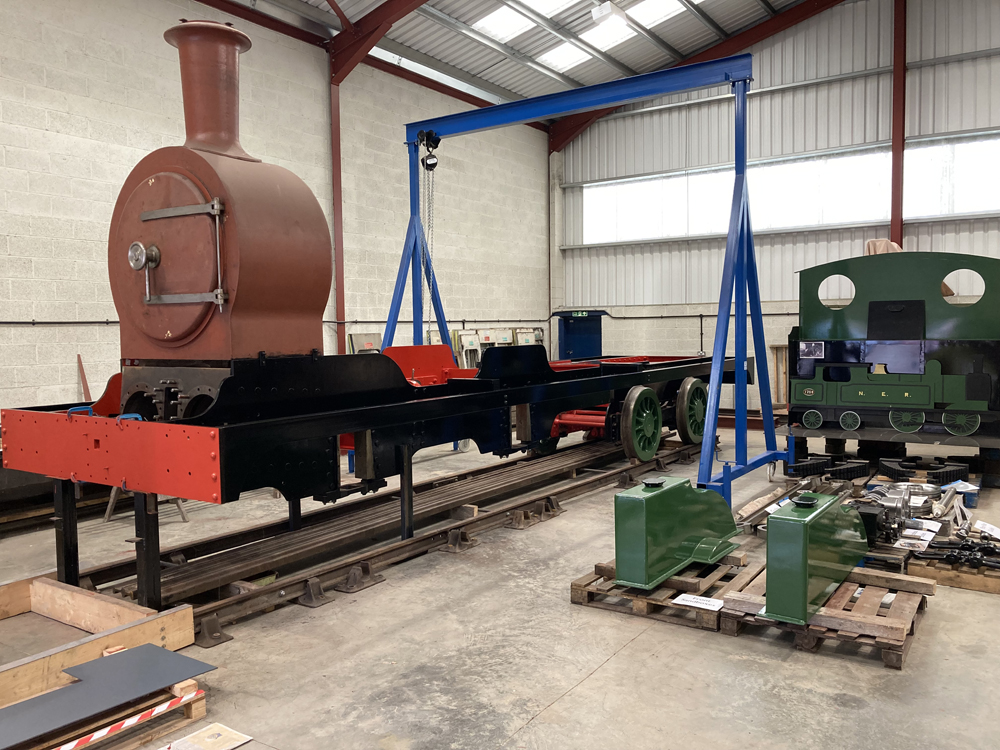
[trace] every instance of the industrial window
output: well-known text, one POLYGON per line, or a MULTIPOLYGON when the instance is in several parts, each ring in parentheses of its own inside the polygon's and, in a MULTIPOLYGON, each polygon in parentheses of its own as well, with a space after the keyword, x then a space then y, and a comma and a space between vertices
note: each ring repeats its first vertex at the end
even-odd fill
POLYGON ((1000 169, 1000 137, 966 141, 948 141, 914 145, 907 148, 904 155, 904 218, 911 219, 969 213, 1000 212, 1000 190, 996 189, 995 176, 1000 169))
MULTIPOLYGON (((889 220, 891 157, 888 150, 862 153, 750 166, 749 172, 752 222, 755 230, 794 228, 889 220)), ((660 177, 584 186, 583 191, 583 244, 597 244, 693 236, 725 234, 728 229, 733 187, 733 170, 725 169, 685 173, 660 177)))

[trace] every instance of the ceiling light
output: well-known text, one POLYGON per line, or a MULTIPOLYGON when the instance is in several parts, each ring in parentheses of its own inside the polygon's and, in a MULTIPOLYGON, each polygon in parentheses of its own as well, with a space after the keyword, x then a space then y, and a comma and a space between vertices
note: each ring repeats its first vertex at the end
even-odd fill
POLYGON ((592 9, 592 18, 594 22, 599 24, 610 20, 620 23, 627 23, 627 17, 625 11, 609 0, 592 9))

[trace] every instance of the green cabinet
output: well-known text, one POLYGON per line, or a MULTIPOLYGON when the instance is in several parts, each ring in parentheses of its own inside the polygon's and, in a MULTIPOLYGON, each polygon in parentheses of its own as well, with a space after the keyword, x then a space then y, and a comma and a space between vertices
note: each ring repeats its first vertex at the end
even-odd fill
POLYGON ((767 524, 766 618, 803 625, 816 613, 868 551, 865 529, 859 512, 851 506, 842 504, 836 496, 804 493, 771 514, 767 524))
POLYGON ((737 547, 728 540, 738 532, 730 509, 721 495, 713 491, 693 488, 688 479, 672 477, 645 479, 644 484, 615 494, 616 583, 649 590, 693 562, 714 563, 737 547))

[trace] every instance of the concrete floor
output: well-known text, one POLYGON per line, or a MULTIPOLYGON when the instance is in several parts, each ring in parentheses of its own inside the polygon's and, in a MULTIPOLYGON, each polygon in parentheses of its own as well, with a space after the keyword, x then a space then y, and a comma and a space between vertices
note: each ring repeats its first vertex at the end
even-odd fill
MULTIPOLYGON (((206 651, 193 646, 183 652, 219 667, 201 680, 209 695, 207 722, 217 721, 254 737, 250 749, 308 750, 334 748, 408 749, 427 748, 797 748, 880 749, 1000 747, 992 736, 1000 701, 993 689, 1000 674, 1000 653, 993 647, 1000 597, 941 587, 932 602, 902 672, 883 668, 879 656, 846 644, 824 646, 817 655, 795 651, 789 638, 751 627, 739 638, 569 604, 569 582, 613 555, 613 488, 570 501, 563 516, 523 531, 499 529, 480 535, 481 545, 458 555, 432 553, 385 570, 386 582, 354 595, 336 594, 334 602, 316 610, 293 605, 228 627, 235 640, 206 651)), ((281 501, 264 497, 224 508, 198 508, 187 526, 164 515, 165 540, 206 535, 282 512, 281 501)), ((51 568, 51 532, 36 532, 0 541, 0 563, 19 576, 51 568)), ((83 523, 82 551, 93 562, 124 553, 130 520, 126 514, 113 530, 94 521, 83 523)), ((451 455, 440 449, 418 464, 417 473, 446 472, 482 461, 478 454, 451 455)), ((740 483, 736 505, 770 490, 762 472, 740 483)), ((978 516, 996 523, 1000 504, 986 492, 978 516)), ((696 465, 673 465, 669 474, 694 477, 696 465)), ((203 725, 198 724, 149 746, 156 748, 203 725)))

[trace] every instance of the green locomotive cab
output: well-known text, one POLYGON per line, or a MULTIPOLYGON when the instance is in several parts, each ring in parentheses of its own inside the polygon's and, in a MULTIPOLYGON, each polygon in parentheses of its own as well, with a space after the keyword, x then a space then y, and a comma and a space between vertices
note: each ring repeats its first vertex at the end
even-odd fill
POLYGON ((891 428, 904 434, 919 431, 945 433, 963 437, 978 433, 1000 435, 1000 390, 995 387, 1000 369, 1000 315, 995 314, 1000 302, 1000 260, 978 256, 936 253, 897 253, 846 259, 803 270, 800 275, 800 323, 789 336, 789 423, 811 429, 837 429, 849 432, 870 428, 891 428), (951 304, 946 298, 945 276, 965 268, 976 273, 985 287, 982 298, 972 304, 951 304), (833 276, 844 276, 854 285, 855 297, 845 304, 826 304, 819 295, 823 282, 833 276))

